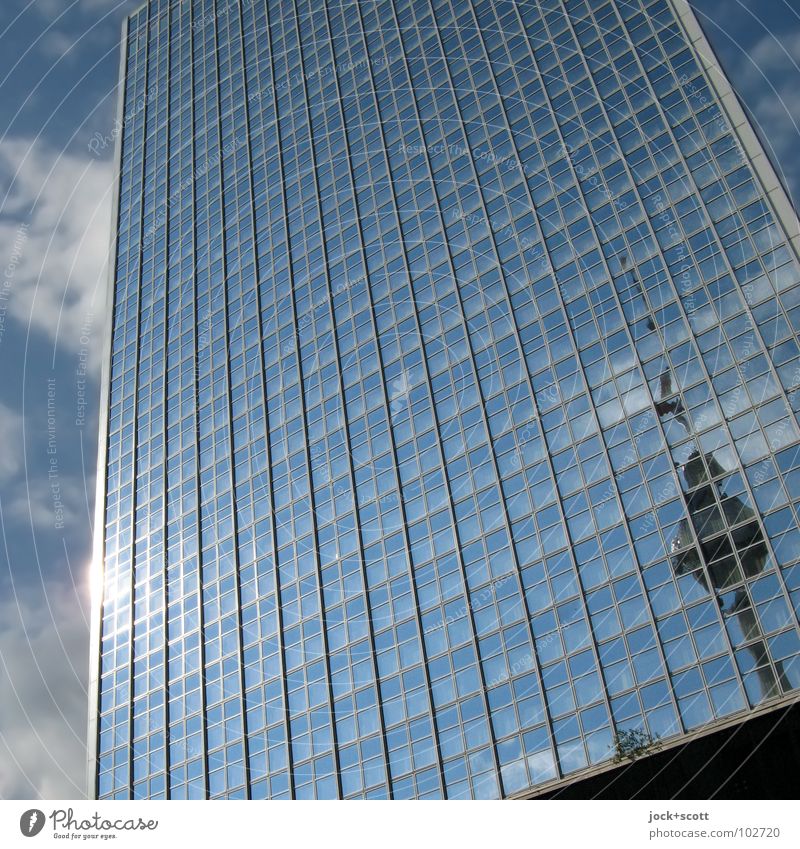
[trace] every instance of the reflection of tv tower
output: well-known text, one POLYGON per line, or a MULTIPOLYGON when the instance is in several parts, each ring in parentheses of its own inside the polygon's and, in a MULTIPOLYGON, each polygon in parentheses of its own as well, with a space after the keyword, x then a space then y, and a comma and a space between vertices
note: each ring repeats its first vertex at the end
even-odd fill
POLYGON ((641 284, 636 275, 634 270, 628 271, 628 255, 622 255, 620 262, 623 278, 627 286, 626 291, 632 291, 641 301, 641 305, 644 312, 649 313, 646 322, 648 330, 652 331, 656 329, 648 308, 641 284))
MULTIPOLYGON (((681 521, 670 544, 671 564, 676 575, 690 574, 707 592, 713 592, 725 619, 735 619, 745 642, 764 636, 742 581, 763 572, 767 559, 767 546, 755 511, 738 497, 725 498, 721 507, 715 496, 715 486, 710 479, 724 475, 725 470, 710 451, 703 456, 696 446, 678 470, 685 482, 687 493, 686 500, 691 526, 688 518, 681 521), (695 535, 708 567, 708 579, 702 567, 700 555, 694 543, 695 535), (734 554, 738 552, 740 564, 734 554), (738 584, 736 589, 726 590, 738 584)), ((764 643, 757 643, 744 648, 751 656, 761 690, 761 700, 780 695, 780 690, 772 669, 766 661, 764 643)), ((679 398, 672 401, 655 403, 659 416, 672 415, 691 435, 691 426, 679 398)), ((662 397, 671 393, 671 377, 667 371, 661 378, 662 397)), ((776 664, 781 677, 782 664, 776 664)))
POLYGON ((655 404, 656 411, 661 418, 669 414, 673 414, 678 422, 682 424, 685 430, 689 431, 690 427, 690 423, 686 414, 681 398, 672 388, 672 378, 669 370, 667 369, 660 375, 659 382, 660 398, 655 404))

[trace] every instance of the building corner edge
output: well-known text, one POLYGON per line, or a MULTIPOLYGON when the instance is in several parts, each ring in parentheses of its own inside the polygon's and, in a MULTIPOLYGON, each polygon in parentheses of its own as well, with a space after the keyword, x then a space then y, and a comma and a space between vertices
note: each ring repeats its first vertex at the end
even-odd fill
POLYGON ((112 225, 109 238, 109 256, 107 268, 105 316, 103 327, 102 360, 100 384, 97 460, 92 556, 90 567, 90 645, 86 748, 87 752, 86 775, 87 799, 97 799, 98 719, 104 560, 104 539, 108 421, 110 392, 112 335, 114 303, 114 286, 116 277, 122 149, 129 21, 127 16, 121 25, 119 71, 117 89, 116 126, 118 130, 113 157, 114 169, 111 211, 112 225))

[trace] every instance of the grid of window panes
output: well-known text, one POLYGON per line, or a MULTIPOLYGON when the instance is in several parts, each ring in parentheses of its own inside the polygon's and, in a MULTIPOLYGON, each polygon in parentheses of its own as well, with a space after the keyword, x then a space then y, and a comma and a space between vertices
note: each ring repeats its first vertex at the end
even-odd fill
POLYGON ((754 172, 720 108, 669 0, 375 0, 371 2, 304 0, 153 0, 131 17, 125 47, 125 89, 110 389, 97 785, 101 798, 450 798, 507 796, 570 778, 615 756, 615 735, 635 729, 666 740, 786 698, 800 687, 800 430, 800 270, 754 172))

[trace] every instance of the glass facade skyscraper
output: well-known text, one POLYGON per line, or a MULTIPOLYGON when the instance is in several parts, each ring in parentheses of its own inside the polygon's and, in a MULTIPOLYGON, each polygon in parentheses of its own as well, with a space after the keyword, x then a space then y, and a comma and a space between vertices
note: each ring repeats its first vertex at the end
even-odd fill
POLYGON ((532 794, 607 767, 631 731, 668 745, 790 702, 800 693, 800 346, 800 229, 784 194, 684 0, 151 0, 129 18, 124 32, 115 260, 100 458, 90 738, 92 789, 100 798, 490 798, 532 794))

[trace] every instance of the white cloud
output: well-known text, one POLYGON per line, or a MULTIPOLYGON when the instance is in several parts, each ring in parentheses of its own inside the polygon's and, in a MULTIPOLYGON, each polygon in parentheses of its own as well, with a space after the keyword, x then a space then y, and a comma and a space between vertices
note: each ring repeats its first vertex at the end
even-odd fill
POLYGON ((27 468, 27 484, 18 487, 14 494, 4 499, 4 517, 7 522, 29 523, 37 539, 58 532, 63 532, 88 536, 93 516, 94 478, 90 476, 85 477, 59 472, 57 476, 50 476, 45 461, 39 463, 37 468, 27 468))
MULTIPOLYGON (((796 179, 800 178, 796 161, 796 152, 800 136, 800 40, 800 28, 796 24, 793 31, 776 34, 765 34, 748 52, 749 61, 744 64, 741 76, 742 95, 749 105, 755 121, 766 143, 772 150, 779 166, 785 169, 787 176, 796 179), (778 80, 774 90, 769 87, 768 80, 778 80)), ((797 197, 800 186, 792 186, 792 193, 797 197)))
POLYGON ((796 205, 800 204, 800 163, 795 155, 800 137, 800 14, 789 2, 764 4, 762 0, 691 0, 703 27, 720 57, 726 74, 747 108, 763 143, 790 192, 796 205))
MULTIPOLYGON (((10 269, 7 313, 23 326, 42 332, 63 351, 74 353, 81 349, 81 328, 88 316, 102 313, 107 285, 106 264, 108 258, 113 171, 111 164, 93 157, 59 152, 43 143, 18 140, 0 141, 0 185, 11 187, 0 203, 0 243, 5 246, 5 256, 0 255, 0 264, 10 269)), ((99 370, 100 334, 95 332, 90 340, 93 347, 87 363, 95 372, 99 370)))
MULTIPOLYGON (((33 6, 40 15, 48 19, 58 16, 64 11, 64 6, 62 0, 38 0, 33 6)), ((23 3, 27 9, 31 4, 28 2, 23 3)))
POLYGON ((796 203, 800 200, 800 167, 796 155, 800 134, 800 16, 787 6, 780 31, 768 29, 766 13, 758 4, 739 3, 740 8, 730 9, 727 0, 723 0, 717 7, 702 6, 701 19, 710 37, 718 46, 723 65, 733 86, 747 107, 765 146, 785 181, 796 203))
POLYGON ((0 433, 3 434, 7 450, 0 451, 0 483, 5 483, 14 477, 21 467, 20 452, 17 448, 22 442, 22 417, 17 413, 0 402, 0 433))
POLYGON ((42 37, 40 48, 43 53, 49 58, 54 59, 68 58, 73 59, 78 55, 78 50, 74 49, 76 44, 76 39, 64 32, 50 28, 42 37))
POLYGON ((3 721, 0 730, 0 798, 83 798, 86 792, 86 745, 88 655, 88 627, 84 612, 88 609, 86 600, 70 587, 51 582, 35 595, 28 594, 18 602, 11 596, 0 601, 0 715, 3 721))

